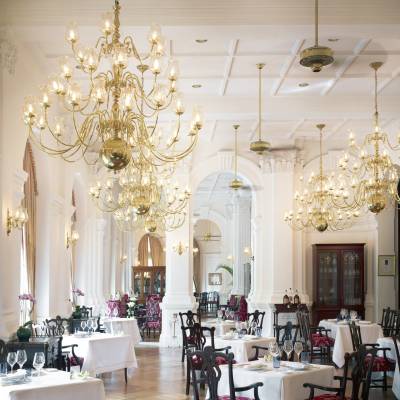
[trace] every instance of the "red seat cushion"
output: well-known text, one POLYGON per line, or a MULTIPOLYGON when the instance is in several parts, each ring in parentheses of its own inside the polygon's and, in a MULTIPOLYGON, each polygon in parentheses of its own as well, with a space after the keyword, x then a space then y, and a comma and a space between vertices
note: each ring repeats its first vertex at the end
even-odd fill
MULTIPOLYGON (((202 361, 200 357, 194 356, 193 355, 191 362, 192 360, 192 367, 195 369, 200 369, 202 365, 202 361)), ((217 356, 216 359, 216 364, 218 365, 222 365, 227 364, 227 362, 224 357, 217 356)), ((236 363, 235 359, 234 361, 233 359, 233 363, 236 363)))
MULTIPOLYGON (((253 398, 246 397, 242 396, 236 396, 236 400, 253 400, 253 398)), ((218 396, 218 399, 221 400, 230 400, 230 395, 225 395, 221 396, 218 396)))
POLYGON ((70 365, 73 366, 78 366, 83 365, 84 359, 83 357, 76 357, 76 358, 72 356, 69 357, 70 365))
MULTIPOLYGON (((384 357, 375 357, 374 361, 373 368, 372 367, 373 372, 382 372, 395 371, 396 362, 394 360, 388 359, 384 357)), ((368 364, 370 356, 367 356, 365 362, 368 364)))
MULTIPOLYGON (((336 394, 321 394, 323 395, 314 396, 313 400, 338 400, 342 399, 336 394)), ((347 398, 348 397, 344 398, 347 399, 347 398)))
POLYGON ((318 333, 314 333, 316 334, 312 334, 312 345, 315 347, 333 347, 334 343, 334 339, 329 337, 325 335, 322 335, 318 333))

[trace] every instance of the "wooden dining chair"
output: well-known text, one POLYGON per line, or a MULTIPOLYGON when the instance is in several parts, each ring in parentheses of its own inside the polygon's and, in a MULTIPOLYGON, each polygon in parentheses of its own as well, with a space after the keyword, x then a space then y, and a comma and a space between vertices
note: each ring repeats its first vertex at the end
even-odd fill
MULTIPOLYGON (((265 312, 260 312, 260 311, 256 309, 255 311, 251 313, 247 313, 247 320, 249 324, 249 330, 254 329, 253 325, 254 326, 257 328, 263 329, 263 325, 265 314, 265 312)), ((247 332, 250 334, 251 334, 251 332, 247 332)))
POLYGON ((372 369, 377 352, 377 348, 368 348, 364 345, 361 345, 359 349, 351 354, 347 353, 345 355, 345 362, 343 370, 343 376, 335 376, 334 379, 339 381, 339 387, 325 387, 317 384, 309 383, 302 384, 303 386, 310 389, 308 400, 368 400, 369 396, 369 391, 371 387, 371 383, 372 369), (346 397, 346 390, 348 381, 352 382, 351 398, 346 397), (329 392, 315 395, 315 390, 329 392), (351 373, 349 376, 349 366, 352 365, 351 373))
MULTIPOLYGON (((201 316, 200 312, 196 313, 195 313, 190 310, 189 310, 185 313, 179 312, 179 315, 181 323, 181 327, 189 327, 194 326, 195 322, 201 324, 201 316)), ((190 341, 190 336, 189 338, 182 334, 182 353, 181 362, 184 362, 185 356, 185 350, 187 347, 188 341, 190 341), (186 343, 185 341, 186 338, 186 343)))
POLYGON ((263 386, 263 382, 258 382, 242 387, 235 387, 234 382, 233 373, 234 357, 233 353, 227 353, 217 352, 210 346, 206 346, 203 350, 191 351, 189 349, 188 357, 188 361, 191 365, 193 391, 194 399, 199 400, 199 386, 207 385, 209 395, 208 400, 250 400, 250 398, 243 396, 237 396, 236 394, 246 391, 253 390, 253 394, 252 399, 256 400, 260 400, 258 392, 259 387, 263 386), (220 365, 222 364, 220 360, 224 360, 224 364, 228 364, 229 394, 220 396, 218 393, 218 385, 222 376, 220 365))
MULTIPOLYGON (((192 368, 198 370, 199 366, 195 361, 189 362, 188 358, 188 354, 192 351, 202 351, 206 346, 207 338, 211 338, 210 339, 211 348, 218 352, 224 352, 227 354, 232 347, 228 346, 221 348, 215 348, 215 327, 210 327, 202 326, 198 323, 196 323, 192 326, 186 327, 181 327, 182 333, 183 338, 184 336, 185 354, 187 355, 186 376, 186 394, 189 395, 190 385, 190 378, 192 368)), ((217 359, 217 362, 224 363, 224 360, 220 359, 217 359)))
POLYGON ((395 324, 396 310, 394 310, 389 307, 385 308, 383 308, 381 321, 379 324, 382 328, 383 333, 385 337, 390 337, 393 333, 393 329, 395 324))
POLYGON ((390 386, 387 381, 387 373, 395 371, 396 362, 387 357, 387 352, 390 351, 390 348, 379 347, 379 344, 375 343, 363 343, 362 339, 360 326, 354 322, 350 322, 349 326, 353 348, 354 351, 358 351, 361 346, 383 352, 383 356, 374 356, 374 362, 372 368, 372 372, 382 372, 382 378, 375 377, 371 379, 371 388, 382 388, 385 392, 390 386), (381 382, 383 384, 378 384, 381 382))

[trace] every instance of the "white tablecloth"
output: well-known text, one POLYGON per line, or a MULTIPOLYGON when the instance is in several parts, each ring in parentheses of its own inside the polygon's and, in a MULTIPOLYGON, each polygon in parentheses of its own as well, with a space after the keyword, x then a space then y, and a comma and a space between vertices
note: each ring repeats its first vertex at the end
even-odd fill
MULTIPOLYGON (((331 330, 331 336, 335 338, 335 343, 333 348, 332 361, 340 368, 342 368, 344 364, 344 356, 346 352, 353 353, 353 348, 350 331, 348 324, 343 324, 322 320, 319 325, 331 330)), ((375 323, 369 324, 360 324, 361 335, 363 343, 367 344, 370 343, 376 343, 379 338, 383 337, 382 327, 375 323)))
POLYGON ((215 335, 217 336, 221 336, 227 333, 232 329, 235 329, 235 321, 226 320, 224 321, 213 320, 209 320, 205 322, 201 325, 209 327, 215 327, 215 335))
POLYGON ((42 371, 41 377, 33 377, 31 382, 25 384, 6 386, 0 386, 0 399, 3 400, 89 400, 105 400, 105 395, 103 383, 100 379, 90 378, 83 380, 70 380, 70 374, 62 371, 52 372, 48 372, 42 371))
POLYGON ((141 340, 141 337, 136 318, 106 318, 102 321, 104 326, 107 333, 114 334, 122 333, 125 335, 129 335, 132 337, 134 345, 138 344, 141 340))
POLYGON ((97 333, 89 337, 76 337, 73 335, 63 337, 63 345, 77 344, 79 346, 75 350, 76 355, 84 358, 82 371, 87 371, 92 375, 119 370, 120 369, 137 367, 137 362, 135 353, 133 340, 130 335, 122 335, 118 336, 109 334, 97 333))
MULTIPOLYGON (((396 369, 394 373, 394 376, 392 386, 392 390, 397 399, 400 399, 400 379, 399 366, 397 363, 397 357, 394 344, 392 338, 386 337, 384 338, 378 338, 377 343, 381 346, 379 347, 390 348, 390 351, 386 351, 386 353, 387 357, 391 359, 396 360, 396 369)), ((398 346, 400 346, 400 344, 398 341, 398 346)))
MULTIPOLYGON (((230 352, 234 353, 234 358, 237 363, 246 362, 254 356, 255 350, 251 347, 256 345, 261 346, 268 347, 269 343, 275 342, 275 338, 271 337, 264 337, 258 338, 254 337, 254 338, 250 340, 240 339, 232 339, 226 340, 219 337, 214 338, 215 348, 223 348, 229 346, 231 346, 230 352)), ((208 344, 210 339, 207 339, 208 344)))
MULTIPOLYGON (((327 386, 333 386, 334 367, 330 366, 314 365, 310 369, 303 371, 291 371, 284 367, 277 369, 272 368, 272 364, 268 363, 269 371, 250 371, 239 365, 233 367, 233 374, 235 387, 245 386, 257 382, 262 382, 263 386, 259 388, 259 396, 261 400, 303 400, 309 397, 309 389, 303 388, 303 384, 307 382, 327 386)), ((229 389, 228 366, 224 365, 221 368, 222 375, 218 387, 219 396, 229 394, 229 389)), ((245 396, 253 398, 254 390, 245 392, 241 392, 239 396, 245 396)))

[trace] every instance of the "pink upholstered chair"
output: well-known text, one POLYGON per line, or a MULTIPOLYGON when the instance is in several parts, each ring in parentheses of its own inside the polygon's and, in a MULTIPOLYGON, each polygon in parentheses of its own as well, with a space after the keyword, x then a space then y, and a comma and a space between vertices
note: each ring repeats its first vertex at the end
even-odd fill
POLYGON ((161 314, 161 310, 160 306, 161 298, 159 295, 151 295, 147 297, 146 304, 146 320, 143 328, 147 331, 148 336, 150 336, 150 331, 153 330, 154 336, 157 329, 161 334, 161 320, 162 322, 161 314))
POLYGON ((241 296, 239 303, 239 306, 238 311, 235 312, 235 317, 238 317, 239 321, 245 322, 247 319, 247 313, 248 309, 247 302, 244 296, 241 296))

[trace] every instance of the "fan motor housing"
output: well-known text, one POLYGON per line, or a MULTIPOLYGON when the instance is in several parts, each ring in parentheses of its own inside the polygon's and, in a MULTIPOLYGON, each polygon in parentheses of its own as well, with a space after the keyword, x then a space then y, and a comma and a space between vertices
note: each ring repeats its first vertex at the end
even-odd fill
POLYGON ((329 47, 318 46, 314 46, 303 50, 300 55, 300 63, 302 66, 311 68, 313 72, 320 72, 324 66, 331 65, 334 61, 332 48, 331 50, 329 47))

